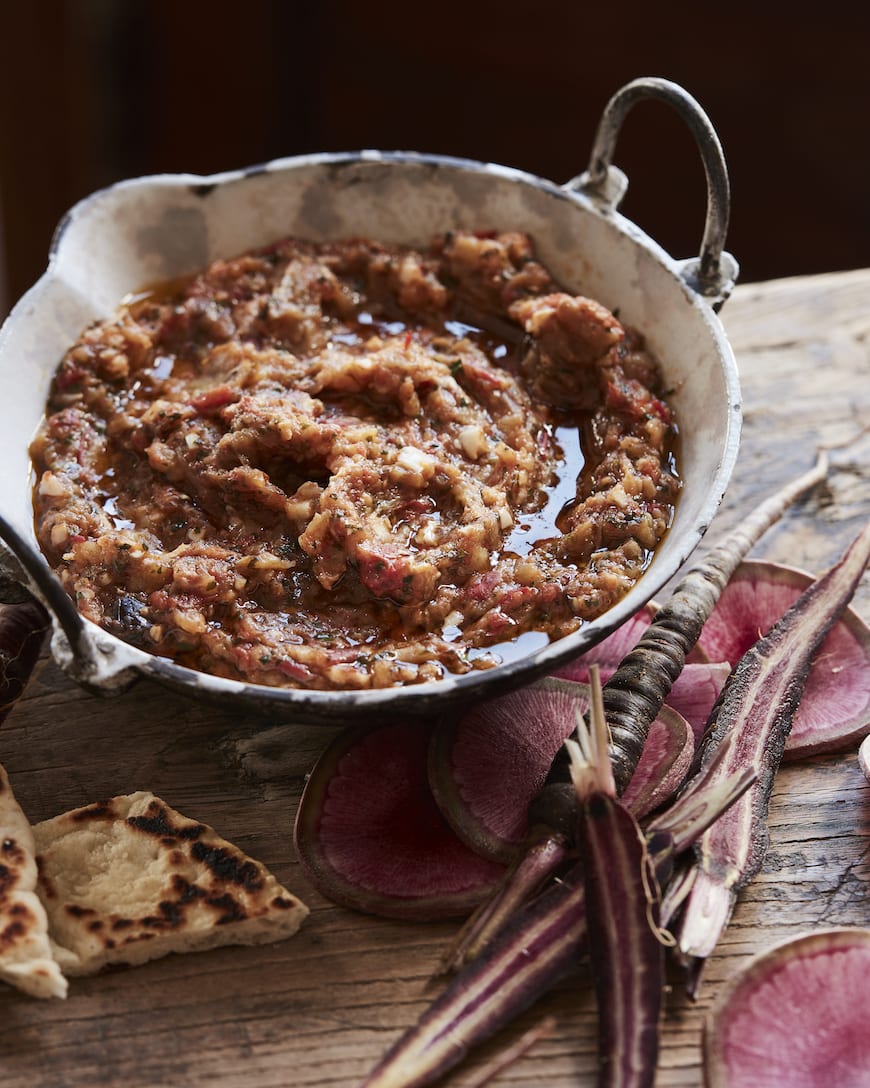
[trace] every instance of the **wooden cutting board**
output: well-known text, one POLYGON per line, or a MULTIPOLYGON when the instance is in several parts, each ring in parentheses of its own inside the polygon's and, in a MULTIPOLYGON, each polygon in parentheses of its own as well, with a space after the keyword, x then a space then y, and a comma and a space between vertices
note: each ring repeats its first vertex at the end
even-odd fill
MULTIPOLYGON (((47 660, 0 730, 0 757, 32 822, 113 794, 148 788, 191 817, 203 820, 266 864, 313 909, 300 935, 278 945, 166 958, 140 968, 72 982, 67 1001, 39 1002, 0 986, 0 1084, 5 1088, 76 1088, 95 1085, 130 1088, 351 1088, 439 990, 429 979, 456 924, 401 924, 373 919, 332 906, 309 887, 294 857, 291 826, 304 778, 335 730, 277 724, 194 703, 144 682, 124 695, 104 700, 80 691, 47 660)), ((777 486, 812 465, 815 446, 852 440, 870 421, 870 270, 741 286, 722 313, 738 359, 745 398, 744 438, 733 484, 708 537, 712 542, 777 486)), ((722 983, 754 953, 801 932, 832 925, 870 925, 870 790, 853 751, 782 768, 770 812, 771 848, 763 871, 745 892, 716 955, 709 961, 698 1002, 685 998, 676 973, 671 980, 657 1085, 699 1086, 701 1022, 722 983)), ((829 482, 787 514, 753 554, 819 572, 834 562, 870 516, 870 432, 833 455, 829 482)), ((564 1088, 595 1084, 595 1001, 580 977, 563 985, 454 1075, 449 1083, 460 1088, 504 1045, 546 1015, 554 1017, 551 1032, 496 1082, 501 1085, 564 1088)), ((870 621, 870 583, 866 574, 853 606, 870 621)))

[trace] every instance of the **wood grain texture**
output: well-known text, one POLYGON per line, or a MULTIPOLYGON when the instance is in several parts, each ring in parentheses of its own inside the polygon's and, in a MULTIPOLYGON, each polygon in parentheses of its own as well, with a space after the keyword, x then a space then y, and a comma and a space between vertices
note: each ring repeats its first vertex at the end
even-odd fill
MULTIPOLYGON (((352 1088, 392 1040, 415 1019, 437 988, 427 982, 455 926, 380 922, 331 906, 308 886, 294 858, 290 829, 305 775, 334 730, 276 724, 189 702, 146 682, 114 700, 100 700, 77 689, 47 660, 0 731, 0 753, 22 805, 33 822, 108 795, 149 788, 185 814, 205 821, 260 859, 311 906, 313 912, 298 937, 272 946, 174 957, 89 980, 73 980, 67 1002, 36 1002, 4 988, 0 993, 0 1084, 5 1088, 79 1088, 84 1085, 172 1088, 352 1088)), ((744 439, 733 484, 707 539, 714 540, 760 498, 812 463, 817 443, 842 443, 870 421, 870 270, 740 287, 722 313, 740 365, 745 401, 744 439)), ((745 892, 717 953, 708 964, 698 1002, 689 1002, 673 974, 657 1085, 699 1087, 701 1023, 722 982, 755 953, 781 940, 824 925, 870 925, 870 790, 851 752, 784 767, 777 780, 770 816, 771 848, 763 871, 745 892)), ((833 454, 829 484, 794 508, 753 553, 819 572, 835 561, 870 514, 870 433, 833 454)), ((514 1027, 510 1039, 549 1014, 554 1030, 497 1081, 516 1088, 544 1083, 553 1088, 595 1083, 595 1005, 581 975, 553 993, 514 1027)), ((497 1049, 496 1041, 449 1081, 460 1088, 497 1049)), ((853 607, 870 620, 870 584, 865 574, 853 607)))

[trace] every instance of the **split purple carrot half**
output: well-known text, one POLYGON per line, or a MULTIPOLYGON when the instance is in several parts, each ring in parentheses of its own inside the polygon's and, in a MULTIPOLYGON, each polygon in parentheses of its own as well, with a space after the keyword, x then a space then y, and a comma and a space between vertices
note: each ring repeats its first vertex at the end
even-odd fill
MULTIPOLYGON (((851 608, 846 608, 823 642, 813 660, 786 744, 784 758, 790 760, 828 752, 849 750, 865 736, 870 728, 870 629, 851 608)), ((699 645, 713 661, 729 662, 732 668, 758 639, 815 580, 814 576, 801 570, 771 562, 750 560, 742 563, 729 582, 700 636, 699 645)))
POLYGON ((628 809, 617 798, 607 750, 607 731, 597 666, 590 675, 592 691, 589 727, 579 719, 577 740, 568 740, 572 775, 580 804, 577 820, 577 841, 584 874, 589 951, 599 1010, 599 1088, 650 1088, 654 1080, 659 1050, 659 1023, 663 1001, 664 957, 662 938, 659 928, 659 891, 643 832, 628 809))
POLYGON ((870 1077, 870 1033, 867 1029, 867 1009, 870 1004, 870 929, 841 929, 823 930, 791 940, 754 958, 722 991, 706 1021, 704 1039, 705 1084, 710 1088, 828 1088, 865 1085, 870 1077))
POLYGON ((504 927, 496 940, 458 973, 413 1027, 403 1034, 383 1057, 358 1088, 421 1088, 434 1082, 460 1063, 473 1048, 492 1037, 578 966, 586 945, 586 922, 582 873, 577 865, 504 927))
POLYGON ((642 831, 632 816, 614 797, 597 792, 584 801, 579 819, 578 840, 584 868, 589 952, 598 1000, 599 1018, 599 1088, 649 1088, 654 1081, 659 1045, 659 1023, 663 1001, 664 949, 658 930, 660 899, 642 831))
POLYGON ((728 923, 737 893, 760 870, 767 848, 766 819, 773 782, 813 656, 848 603, 870 559, 870 527, 869 523, 836 565, 810 586, 763 638, 742 657, 729 678, 712 718, 698 764, 703 768, 726 738, 733 734, 739 741, 730 745, 729 757, 721 761, 719 774, 726 777, 738 767, 753 767, 758 777, 752 789, 703 835, 697 846, 697 873, 680 923, 679 952, 691 966, 691 988, 696 988, 704 958, 708 957, 728 923))

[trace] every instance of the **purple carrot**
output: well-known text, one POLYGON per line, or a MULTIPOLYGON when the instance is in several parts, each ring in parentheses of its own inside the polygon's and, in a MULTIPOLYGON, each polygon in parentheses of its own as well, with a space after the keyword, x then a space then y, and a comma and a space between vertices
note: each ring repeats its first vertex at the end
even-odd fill
POLYGON ((604 793, 594 793, 584 801, 580 814, 578 841, 584 865, 589 952, 599 1009, 599 1088, 648 1088, 653 1082, 657 1062, 663 990, 664 950, 658 931, 660 903, 643 835, 631 814, 612 797, 604 793))
POLYGON ((585 946, 586 926, 582 872, 577 865, 499 932, 498 937, 482 953, 455 976, 414 1027, 395 1043, 363 1082, 359 1088, 418 1088, 433 1083, 465 1058, 468 1052, 511 1022, 578 965, 585 946))
POLYGON ((4 719, 23 692, 36 664, 49 624, 46 612, 36 600, 19 587, 12 587, 4 578, 0 583, 3 598, 0 602, 0 723, 4 719))
POLYGON ((441 973, 452 973, 478 956, 491 939, 542 886, 563 867, 570 855, 566 839, 549 832, 542 832, 517 859, 502 879, 494 894, 479 907, 463 926, 441 959, 440 968, 441 973))
POLYGON ((614 781, 607 750, 607 729, 597 666, 593 666, 590 677, 592 693, 589 727, 579 720, 577 738, 566 742, 571 758, 571 774, 580 804, 577 825, 577 841, 584 874, 589 952, 599 1011, 599 1088, 651 1088, 657 1066, 664 977, 663 939, 659 929, 660 895, 644 835, 630 811, 616 799, 614 781))
MULTIPOLYGON (((718 655, 715 647, 708 653, 705 641, 709 620, 697 646, 687 657, 684 667, 668 694, 666 705, 680 714, 689 722, 696 737, 700 736, 711 709, 730 671, 727 657, 718 655)), ((558 668, 552 676, 588 684, 590 666, 595 663, 599 666, 603 683, 609 680, 649 626, 659 606, 656 602, 650 602, 617 628, 613 633, 580 656, 558 668)), ((711 619, 716 617, 721 608, 721 600, 717 604, 711 619)))
POLYGON ((741 658, 728 680, 711 718, 698 763, 703 769, 727 736, 737 736, 717 772, 725 777, 741 766, 754 768, 758 778, 752 789, 701 837, 697 845, 697 872, 682 918, 679 937, 679 952, 691 965, 691 986, 696 988, 704 959, 709 955, 728 922, 738 891, 760 870, 767 848, 766 820, 773 781, 814 654, 850 600, 870 558, 870 522, 833 568, 811 585, 772 628, 741 658))
POLYGON ((650 725, 658 713, 726 584, 742 560, 767 529, 779 519, 790 504, 825 477, 827 470, 827 457, 822 453, 812 470, 787 485, 756 508, 719 544, 681 579, 670 599, 661 607, 635 647, 604 686, 604 704, 611 735, 611 753, 618 792, 624 792, 640 759, 650 725))

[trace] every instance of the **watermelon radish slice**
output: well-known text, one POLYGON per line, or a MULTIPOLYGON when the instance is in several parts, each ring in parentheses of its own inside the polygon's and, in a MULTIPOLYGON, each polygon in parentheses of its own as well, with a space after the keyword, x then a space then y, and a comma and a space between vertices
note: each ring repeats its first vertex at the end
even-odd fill
MULTIPOLYGON (((859 742, 870 731, 870 629, 852 609, 846 609, 823 643, 811 667, 785 749, 785 759, 802 758, 809 755, 844 750, 859 742)), ((712 661, 728 661, 733 666, 771 625, 815 579, 804 571, 764 561, 744 561, 732 577, 701 633, 700 643, 712 661)))
MULTIPOLYGON (((432 735, 429 759, 430 786, 438 806, 460 839, 479 855, 505 864, 513 858, 528 832, 527 808, 543 787, 558 750, 575 729, 577 712, 585 713, 588 707, 588 686, 568 680, 550 678, 477 706, 455 722, 445 723, 432 735)), ((678 788, 691 762, 695 742, 686 720, 666 707, 651 729, 645 754, 626 793, 638 816, 651 810, 678 788)))
POLYGON ((589 649, 579 658, 556 671, 554 675, 576 680, 580 678, 570 674, 573 666, 582 663, 586 674, 581 681, 588 684, 588 664, 599 664, 603 678, 605 670, 615 670, 636 644, 653 619, 658 606, 653 603, 649 603, 614 630, 611 634, 589 649))
POLYGON ((721 993, 706 1023, 704 1043, 705 1084, 710 1088, 832 1088, 870 1084, 870 1033, 867 1029, 866 1012, 870 999, 870 929, 830 929, 793 939, 755 958, 721 993))
POLYGON ((502 867, 474 854, 452 831, 435 804, 427 784, 427 752, 433 725, 416 721, 401 725, 392 724, 369 729, 350 730, 339 735, 321 756, 307 782, 297 811, 294 838, 299 859, 314 886, 335 903, 380 916, 403 919, 427 920, 466 915, 491 891, 503 873, 502 867))
POLYGON ((865 777, 870 782, 870 735, 863 740, 858 752, 858 759, 860 768, 865 777))
POLYGON ((683 716, 688 722, 692 730, 696 743, 701 739, 713 708, 731 671, 731 666, 727 661, 703 664, 687 663, 675 681, 668 696, 666 705, 683 716))
POLYGON ((695 739, 692 729, 684 717, 668 706, 664 706, 651 726, 641 760, 621 799, 624 806, 639 820, 659 808, 674 795, 683 783, 694 757, 695 739))

